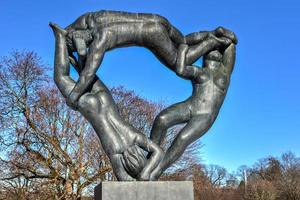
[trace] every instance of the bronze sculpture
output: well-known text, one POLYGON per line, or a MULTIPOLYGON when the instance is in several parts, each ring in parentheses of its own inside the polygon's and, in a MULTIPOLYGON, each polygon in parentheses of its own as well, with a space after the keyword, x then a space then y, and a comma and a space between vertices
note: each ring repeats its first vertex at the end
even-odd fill
MULTIPOLYGON (((99 137, 102 142, 102 145, 110 159, 114 172, 119 180, 133 180, 133 178, 138 178, 141 180, 146 180, 150 178, 150 173, 158 163, 162 155, 162 150, 157 145, 146 138, 145 136, 121 119, 113 99, 108 89, 96 76, 96 77, 91 90, 85 93, 80 99, 78 105, 79 110, 84 116, 91 123, 99 137), (137 160, 144 169, 135 172, 135 167, 131 170, 130 161, 132 154, 132 150, 140 159, 137 160), (144 160, 140 148, 153 154, 147 163, 144 160), (145 162, 144 165, 140 162, 145 162)), ((55 34, 56 42, 55 65, 55 82, 63 95, 63 96, 67 98, 71 90, 75 86, 75 82, 70 76, 70 66, 68 53, 66 43, 66 37, 64 31, 60 29, 55 25, 51 25, 55 34)), ((77 68, 79 73, 80 69, 77 68)))
POLYGON ((110 11, 101 11, 84 14, 64 30, 54 24, 50 24, 54 32, 56 40, 55 67, 55 82, 65 98, 69 106, 78 111, 90 122, 98 135, 104 149, 111 161, 112 166, 117 178, 122 181, 139 180, 157 180, 163 171, 178 159, 188 145, 203 135, 210 128, 217 116, 227 91, 235 59, 235 46, 237 39, 233 32, 221 27, 213 31, 197 32, 184 36, 164 18, 159 15, 110 11), (109 91, 101 80, 96 76, 96 72, 100 65, 105 52, 120 47, 133 45, 142 46, 148 49, 166 66, 182 78, 191 80, 193 87, 193 94, 188 100, 171 106, 160 113, 155 120, 151 134, 151 140, 135 129, 121 118, 109 91), (159 145, 169 127, 182 123, 188 124, 182 129, 170 148, 164 154, 159 145), (69 76, 70 62, 80 75, 78 82, 74 82, 69 76), (191 64, 204 55, 204 67, 200 68, 191 64))
POLYGON ((191 96, 185 101, 173 105, 163 110, 156 118, 151 133, 150 139, 154 142, 160 145, 166 135, 168 128, 178 124, 187 123, 180 131, 167 151, 163 159, 159 164, 153 174, 152 180, 158 178, 165 169, 166 169, 181 156, 186 148, 193 142, 205 134, 212 125, 218 114, 225 97, 230 81, 231 72, 232 72, 235 60, 235 47, 232 43, 225 51, 223 56, 219 51, 212 51, 205 56, 203 61, 205 65, 201 68, 197 68, 198 70, 196 74, 192 79, 193 91, 191 96))

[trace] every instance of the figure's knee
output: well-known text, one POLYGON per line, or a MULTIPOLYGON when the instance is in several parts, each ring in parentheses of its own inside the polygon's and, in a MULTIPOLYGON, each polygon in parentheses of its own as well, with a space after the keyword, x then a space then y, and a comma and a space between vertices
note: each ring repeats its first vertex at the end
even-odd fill
POLYGON ((155 124, 162 128, 163 129, 167 127, 168 127, 169 121, 169 117, 168 119, 167 115, 162 115, 164 114, 157 116, 155 120, 155 124))
POLYGON ((203 136, 208 130, 211 126, 211 122, 209 120, 205 120, 203 121, 199 121, 199 123, 197 124, 193 124, 196 125, 192 127, 191 126, 189 131, 183 132, 177 136, 177 139, 179 143, 185 146, 187 146, 191 144, 203 136))
POLYGON ((184 134, 180 134, 178 135, 176 140, 181 144, 184 146, 188 146, 190 139, 190 137, 184 134))

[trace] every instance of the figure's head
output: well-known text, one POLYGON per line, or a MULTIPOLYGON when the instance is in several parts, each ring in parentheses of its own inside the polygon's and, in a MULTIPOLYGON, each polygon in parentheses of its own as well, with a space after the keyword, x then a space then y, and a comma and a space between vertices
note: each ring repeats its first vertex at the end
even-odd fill
POLYGON ((72 52, 77 51, 81 48, 86 48, 91 44, 92 40, 92 35, 90 31, 88 30, 68 30, 67 28, 68 33, 66 38, 68 49, 72 51, 72 52))
POLYGON ((223 58, 222 54, 217 50, 213 51, 211 51, 211 52, 204 56, 203 61, 203 66, 208 68, 212 70, 215 70, 219 68, 222 62, 223 58))
POLYGON ((134 145, 130 147, 125 151, 123 152, 122 163, 125 169, 130 176, 134 178, 138 178, 137 177, 141 172, 145 166, 147 160, 144 154, 144 151, 139 147, 135 145, 134 145))
POLYGON ((80 41, 81 43, 85 43, 86 46, 88 46, 92 40, 92 37, 91 32, 89 28, 88 22, 88 18, 89 14, 85 14, 76 19, 73 23, 66 27, 65 29, 68 33, 67 38, 66 37, 67 41, 68 49, 72 51, 76 51, 76 41, 80 41))

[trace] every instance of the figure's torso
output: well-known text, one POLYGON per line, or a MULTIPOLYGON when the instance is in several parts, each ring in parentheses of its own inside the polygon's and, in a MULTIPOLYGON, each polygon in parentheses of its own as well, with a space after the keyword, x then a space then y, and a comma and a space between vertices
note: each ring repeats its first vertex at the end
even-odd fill
POLYGON ((97 12, 87 13, 89 20, 87 21, 91 29, 94 26, 103 26, 115 23, 144 23, 148 22, 157 23, 161 23, 165 25, 168 24, 168 20, 161 16, 156 14, 140 13, 123 12, 119 11, 99 11, 97 12))
POLYGON ((219 69, 220 70, 213 71, 207 68, 203 68, 204 72, 201 76, 201 82, 199 83, 193 82, 193 96, 188 100, 192 102, 191 112, 195 114, 209 114, 212 118, 216 117, 218 113, 226 95, 230 80, 226 73, 219 69))
POLYGON ((113 101, 108 95, 96 95, 90 93, 82 96, 79 101, 79 110, 92 125, 100 140, 103 148, 109 157, 117 154, 121 154, 133 143, 134 139, 134 132, 129 125, 120 119, 119 113, 113 101))
POLYGON ((132 46, 143 46, 147 48, 152 49, 153 38, 155 37, 157 38, 163 32, 169 31, 169 24, 168 20, 159 15, 142 13, 134 13, 111 11, 98 11, 100 12, 89 13, 83 16, 84 20, 87 25, 87 29, 91 32, 94 38, 99 37, 101 41, 101 39, 105 39, 105 41, 108 45, 108 50, 115 48, 121 47, 132 46), (104 38, 105 34, 107 36, 104 38))

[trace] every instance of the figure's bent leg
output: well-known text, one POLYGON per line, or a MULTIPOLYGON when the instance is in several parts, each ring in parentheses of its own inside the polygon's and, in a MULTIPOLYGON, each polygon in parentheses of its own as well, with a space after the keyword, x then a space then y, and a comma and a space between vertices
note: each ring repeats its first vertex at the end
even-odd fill
POLYGON ((204 135, 211 126, 210 119, 209 115, 203 115, 192 119, 189 122, 180 132, 175 139, 170 147, 167 151, 162 161, 156 170, 155 175, 153 173, 153 176, 158 176, 164 171, 182 155, 187 147, 192 143, 199 138, 204 135))
POLYGON ((170 69, 175 72, 175 66, 177 55, 177 51, 176 44, 171 40, 170 36, 166 27, 160 24, 154 23, 148 23, 143 25, 143 30, 146 31, 141 34, 144 35, 143 46, 144 46, 150 49, 159 60, 170 69))
POLYGON ((189 119, 190 115, 190 111, 187 104, 184 102, 180 103, 178 103, 171 106, 162 111, 155 119, 151 132, 150 138, 152 141, 158 145, 160 145, 164 139, 166 135, 168 129, 173 126, 178 124, 187 122, 189 119))
POLYGON ((175 27, 164 17, 159 15, 152 15, 154 18, 156 23, 159 23, 165 27, 171 39, 176 45, 177 47, 180 44, 185 43, 185 38, 183 34, 175 27))

